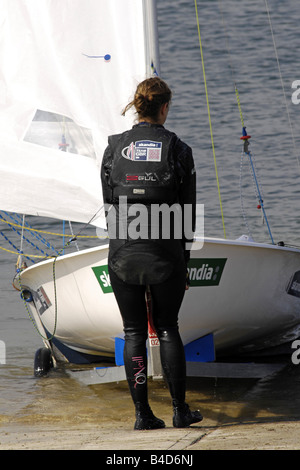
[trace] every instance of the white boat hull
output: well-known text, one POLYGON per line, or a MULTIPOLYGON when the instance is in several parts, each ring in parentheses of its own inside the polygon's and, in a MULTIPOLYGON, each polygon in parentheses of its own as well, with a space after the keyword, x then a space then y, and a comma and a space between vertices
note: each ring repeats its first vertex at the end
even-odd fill
MULTIPOLYGON (((205 239, 203 243, 197 240, 191 253, 190 271, 191 287, 187 292, 180 313, 180 329, 184 345, 208 334, 213 334, 216 354, 231 350, 237 353, 275 346, 299 335, 298 328, 300 321, 300 270, 300 251, 284 247, 246 242, 215 239, 205 239)), ((70 362, 80 362, 79 357, 85 355, 87 361, 96 361, 99 356, 114 357, 115 337, 123 337, 122 322, 107 273, 108 246, 106 245, 58 257, 53 270, 53 260, 46 260, 28 268, 21 273, 20 280, 23 289, 31 292, 33 300, 28 303, 41 334, 50 336, 55 330, 55 337, 51 341, 70 362), (74 360, 66 351, 78 354, 74 360)))

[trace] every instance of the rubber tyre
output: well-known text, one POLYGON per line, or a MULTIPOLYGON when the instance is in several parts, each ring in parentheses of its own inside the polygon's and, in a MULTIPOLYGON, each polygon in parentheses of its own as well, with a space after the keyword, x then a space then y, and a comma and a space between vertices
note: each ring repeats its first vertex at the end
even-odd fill
POLYGON ((52 355, 51 357, 51 352, 48 348, 44 347, 37 350, 35 355, 34 364, 34 376, 37 377, 42 377, 48 374, 48 373, 53 366, 52 355))

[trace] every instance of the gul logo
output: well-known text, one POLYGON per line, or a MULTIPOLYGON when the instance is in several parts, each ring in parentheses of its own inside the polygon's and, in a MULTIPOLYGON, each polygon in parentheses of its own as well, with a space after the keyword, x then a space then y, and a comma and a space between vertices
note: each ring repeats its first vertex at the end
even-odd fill
POLYGON ((218 259, 214 258, 206 259, 200 259, 195 258, 190 260, 188 266, 188 270, 190 282, 190 287, 197 286, 215 286, 219 285, 222 275, 227 259, 218 259))
POLYGON ((138 175, 126 175, 126 181, 129 182, 133 181, 136 182, 136 181, 151 182, 149 181, 156 182, 157 180, 157 176, 151 173, 144 173, 146 174, 138 175))
POLYGON ((106 265, 107 266, 103 266, 93 267, 92 269, 102 289, 103 293, 109 293, 113 292, 110 281, 110 279, 108 271, 108 266, 106 265))

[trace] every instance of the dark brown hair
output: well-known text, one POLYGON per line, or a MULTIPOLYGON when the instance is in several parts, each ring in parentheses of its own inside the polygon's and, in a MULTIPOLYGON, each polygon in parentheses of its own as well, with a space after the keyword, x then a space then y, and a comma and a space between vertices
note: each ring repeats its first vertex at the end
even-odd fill
POLYGON ((163 80, 158 77, 152 77, 143 81, 138 85, 135 93, 134 98, 125 108, 122 113, 123 116, 132 106, 134 106, 139 117, 140 118, 145 118, 147 117, 155 119, 158 115, 161 105, 171 102, 172 93, 169 87, 163 80))

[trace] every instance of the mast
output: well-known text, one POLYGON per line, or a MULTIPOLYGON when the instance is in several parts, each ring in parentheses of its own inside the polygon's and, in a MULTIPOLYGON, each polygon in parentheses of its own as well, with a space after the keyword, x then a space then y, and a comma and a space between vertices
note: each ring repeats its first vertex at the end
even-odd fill
POLYGON ((159 76, 160 74, 159 47, 158 35, 157 16, 157 7, 156 0, 143 0, 144 26, 145 24, 145 52, 147 72, 147 77, 155 74, 159 76))

